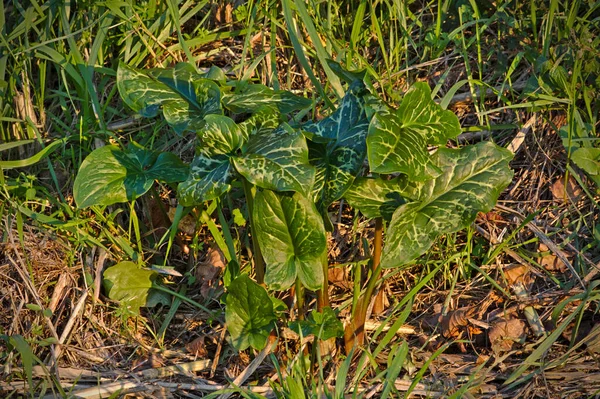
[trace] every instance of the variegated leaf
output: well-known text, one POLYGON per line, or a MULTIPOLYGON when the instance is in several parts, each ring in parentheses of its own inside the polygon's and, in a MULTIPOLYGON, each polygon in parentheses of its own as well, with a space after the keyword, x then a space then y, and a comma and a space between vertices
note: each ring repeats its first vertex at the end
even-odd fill
POLYGON ((203 127, 196 132, 201 141, 199 148, 201 152, 208 155, 227 154, 231 154, 241 147, 244 141, 241 129, 231 118, 221 115, 206 115, 203 127))
POLYGON ((406 173, 412 180, 422 181, 436 176, 439 172, 431 162, 427 149, 427 144, 445 144, 448 139, 457 136, 461 131, 458 119, 451 111, 445 111, 432 100, 430 87, 425 83, 416 83, 405 95, 398 109, 392 113, 378 113, 371 122, 367 139, 369 163, 372 171, 378 173, 406 173))
POLYGON ((262 106, 248 118, 239 124, 238 125, 246 141, 252 135, 258 133, 266 133, 273 130, 279 126, 281 122, 281 115, 277 109, 277 108, 270 106, 262 106))
POLYGON ((304 136, 298 131, 292 130, 286 123, 271 131, 263 131, 250 136, 244 155, 232 158, 236 169, 241 174, 253 184, 263 188, 279 191, 296 191, 307 194, 314 182, 315 168, 308 163, 308 150, 304 136))
POLYGON ((286 114, 307 108, 312 104, 312 100, 295 95, 287 91, 278 90, 274 90, 259 84, 251 84, 246 81, 234 82, 235 88, 233 92, 224 94, 223 99, 223 106, 234 113, 255 113, 260 107, 267 106, 275 106, 281 114, 286 114))
POLYGON ((221 93, 219 87, 214 81, 204 78, 194 70, 192 66, 186 63, 177 64, 175 68, 169 69, 155 69, 145 73, 120 62, 117 72, 117 86, 123 101, 135 111, 146 117, 154 117, 161 106, 166 121, 171 125, 177 133, 181 133, 185 130, 194 130, 201 126, 205 116, 214 113, 218 114, 222 113, 220 103, 221 93))
POLYGON ((180 204, 184 206, 194 206, 210 200, 218 198, 230 189, 230 183, 232 179, 232 168, 230 158, 224 155, 218 155, 211 158, 201 154, 195 157, 191 165, 189 178, 178 185, 178 196, 180 204))
POLYGON ((404 265, 425 252, 439 235, 459 231, 472 223, 478 212, 487 212, 493 207, 498 197, 511 181, 512 173, 509 167, 509 162, 513 156, 511 152, 492 143, 487 142, 458 149, 439 149, 433 157, 433 163, 443 171, 439 176, 422 183, 412 183, 400 189, 404 196, 417 199, 416 201, 400 206, 394 213, 388 229, 386 243, 381 262, 383 267, 396 267, 404 265))
POLYGON ((179 182, 185 180, 188 175, 188 167, 176 155, 166 152, 157 152, 133 146, 124 150, 116 146, 111 145, 98 148, 91 153, 82 163, 74 183, 73 194, 78 207, 83 208, 95 205, 107 205, 134 200, 147 192, 151 187, 155 180, 171 183, 179 182))
POLYGON ((363 97, 367 92, 362 81, 355 81, 343 99, 340 107, 328 117, 316 123, 306 125, 302 128, 313 135, 314 145, 311 146, 311 162, 317 167, 318 183, 315 187, 317 200, 322 207, 327 207, 334 201, 342 197, 353 181, 363 164, 366 154, 366 139, 369 123, 365 112, 363 97))
POLYGON ((312 202, 299 193, 289 194, 277 194, 271 190, 257 191, 254 204, 253 227, 261 249, 266 265, 265 281, 270 289, 283 290, 293 286, 297 276, 304 286, 312 290, 318 290, 323 284, 323 272, 322 263, 327 247, 325 230, 322 219, 312 202))
POLYGON ((373 218, 382 217, 387 220, 390 220, 394 212, 398 207, 406 202, 400 194, 406 184, 406 179, 399 178, 392 180, 385 180, 378 178, 372 178, 358 177, 345 194, 344 197, 352 207, 360 210, 362 214, 368 218, 373 218))

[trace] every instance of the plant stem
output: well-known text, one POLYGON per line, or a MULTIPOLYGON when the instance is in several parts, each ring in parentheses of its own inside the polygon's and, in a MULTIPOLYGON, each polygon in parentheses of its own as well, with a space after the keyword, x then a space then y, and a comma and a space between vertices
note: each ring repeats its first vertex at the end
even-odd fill
POLYGON ((305 318, 304 306, 305 300, 304 296, 305 292, 303 287, 302 284, 298 278, 296 278, 295 287, 296 300, 297 314, 297 319, 300 320, 304 320, 305 318))
MULTIPOLYGON (((377 217, 375 221, 376 222, 375 231, 374 241, 373 264, 373 269, 379 266, 381 257, 383 240, 383 221, 381 217, 377 217)), ((384 282, 375 299, 373 310, 373 314, 378 315, 382 313, 384 309, 385 289, 384 291, 385 283, 384 282)))
POLYGON ((376 223, 374 245, 374 252, 372 260, 372 272, 370 276, 364 293, 359 299, 355 309, 353 309, 353 315, 351 323, 345 327, 344 337, 346 354, 350 353, 353 347, 362 345, 364 341, 364 326, 369 303, 382 272, 380 261, 381 256, 383 223, 381 218, 377 218, 376 223))
POLYGON ((254 270, 257 283, 264 284, 265 268, 264 260, 261 253, 258 241, 254 236, 253 210, 254 206, 254 197, 255 189, 248 180, 242 177, 244 191, 248 208, 249 217, 252 240, 252 247, 254 262, 254 270))
POLYGON ((317 292, 317 311, 322 312, 324 307, 329 307, 330 303, 328 291, 328 263, 327 252, 326 251, 322 259, 323 276, 324 275, 322 288, 317 292))

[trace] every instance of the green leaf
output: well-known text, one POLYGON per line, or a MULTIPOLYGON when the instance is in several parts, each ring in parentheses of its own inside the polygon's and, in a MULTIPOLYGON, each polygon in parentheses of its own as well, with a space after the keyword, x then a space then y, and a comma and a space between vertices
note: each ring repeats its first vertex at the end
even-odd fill
POLYGON ((189 63, 180 63, 171 69, 157 69, 151 70, 146 73, 120 63, 117 72, 117 86, 123 101, 135 111, 146 117, 156 116, 161 106, 165 119, 174 129, 179 134, 186 130, 194 130, 202 126, 203 118, 209 114, 222 114, 220 102, 221 94, 219 87, 213 80, 203 78, 189 63))
POLYGON ((188 167, 174 154, 165 152, 161 153, 133 147, 125 150, 113 145, 101 147, 93 151, 82 163, 74 183, 73 191, 75 200, 79 208, 83 208, 95 205, 106 205, 133 200, 147 192, 155 180, 171 183, 186 180, 188 173, 188 167))
POLYGON ((273 130, 279 126, 281 122, 281 115, 276 108, 269 106, 262 106, 248 118, 238 125, 246 141, 251 135, 260 133, 264 134, 273 130))
POLYGON ((240 351, 244 350, 250 346, 256 350, 260 350, 264 348, 267 342, 268 336, 274 327, 274 323, 277 319, 273 308, 273 303, 266 290, 244 274, 239 276, 232 281, 228 288, 226 303, 225 316, 228 329, 231 335, 234 346, 240 351))
POLYGON ((581 147, 572 152, 571 156, 571 160, 580 168, 587 173, 590 178, 596 183, 596 185, 600 186, 600 148, 593 148, 581 147))
POLYGON ((307 108, 312 105, 312 100, 292 94, 288 91, 279 90, 275 91, 263 85, 257 84, 251 84, 245 81, 234 82, 236 91, 224 94, 223 99, 224 107, 234 113, 254 113, 263 106, 275 106, 283 114, 287 114, 307 108))
POLYGON ((331 307, 325 307, 322 312, 315 311, 311 312, 307 320, 301 320, 290 323, 290 329, 299 332, 301 331, 303 336, 313 335, 322 340, 327 340, 331 338, 340 337, 344 336, 344 330, 343 325, 331 307))
POLYGON ((137 264, 129 261, 123 261, 105 270, 103 283, 105 288, 108 293, 109 298, 119 302, 135 314, 139 316, 139 309, 147 305, 148 295, 153 280, 157 274, 156 272, 139 268, 137 264))
POLYGON ((509 162, 513 156, 512 152, 488 142, 458 149, 440 149, 433 157, 433 163, 443 171, 440 176, 422 183, 407 183, 400 194, 407 198, 415 198, 416 201, 400 206, 394 213, 387 232, 387 238, 381 262, 383 267, 397 267, 408 263, 425 252, 439 235, 459 231, 472 223, 478 212, 487 212, 494 206, 498 197, 511 181, 512 173, 509 167, 509 162))
POLYGON ((318 290, 323 285, 323 275, 322 262, 326 252, 326 235, 322 219, 313 203, 299 193, 291 195, 264 190, 257 192, 254 200, 253 227, 265 261, 266 269, 265 281, 271 289, 284 290, 292 286, 297 276, 304 286, 312 290, 318 290))
POLYGON ((372 171, 378 173, 404 173, 414 180, 423 181, 440 173, 431 162, 427 149, 427 144, 445 144, 449 138, 455 138, 461 131, 458 119, 451 111, 445 111, 432 100, 430 87, 426 84, 421 82, 415 84, 405 95, 398 109, 392 113, 378 112, 370 123, 367 141, 369 163, 372 171))
POLYGON ((198 154, 194 159, 190 167, 190 173, 187 180, 179 184, 178 189, 178 196, 180 204, 184 206, 194 206, 210 200, 218 198, 230 189, 230 183, 232 179, 232 168, 230 158, 224 155, 219 155, 212 157, 208 157, 202 154, 198 154))
POLYGON ((344 197, 352 207, 360 210, 362 214, 368 218, 372 218, 382 217, 387 220, 390 220, 394 212, 398 207, 406 202, 404 198, 399 193, 402 188, 402 183, 400 179, 386 180, 375 178, 368 178, 360 177, 355 180, 353 184, 345 194, 344 197))
POLYGON ((328 117, 316 123, 305 125, 302 129, 313 134, 313 140, 326 142, 326 144, 311 144, 311 161, 317 168, 317 176, 314 190, 317 194, 318 202, 323 209, 336 200, 342 197, 353 181, 363 164, 366 156, 366 140, 369 124, 365 111, 363 96, 368 93, 362 81, 356 81, 351 87, 343 99, 339 108, 328 117))
POLYGON ((213 115, 205 116, 205 123, 203 127, 197 130, 197 134, 201 141, 200 149, 202 153, 209 155, 224 154, 231 154, 242 146, 244 140, 241 129, 238 126, 231 118, 221 115, 213 115))
POLYGON ((351 84, 357 81, 363 82, 367 73, 366 69, 361 70, 357 71, 349 71, 343 68, 338 62, 328 59, 327 63, 331 69, 335 74, 346 82, 351 84))
POLYGON ((298 131, 293 131, 289 126, 285 125, 272 131, 264 131, 258 132, 250 137, 245 153, 241 156, 232 158, 236 169, 241 174, 253 184, 263 188, 280 191, 298 191, 306 194, 314 184, 315 168, 308 163, 308 150, 304 136, 298 131))

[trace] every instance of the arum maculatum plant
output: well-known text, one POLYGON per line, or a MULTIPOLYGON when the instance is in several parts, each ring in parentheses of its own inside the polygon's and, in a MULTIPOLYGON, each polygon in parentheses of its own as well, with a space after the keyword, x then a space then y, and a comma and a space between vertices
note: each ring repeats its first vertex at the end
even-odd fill
MULTIPOLYGON (((220 208, 221 200, 234 186, 243 188, 249 215, 255 280, 246 274, 229 275, 226 280, 225 317, 233 344, 241 350, 251 347, 262 350, 275 326, 285 313, 286 305, 269 293, 295 288, 299 317, 290 327, 305 335, 312 334, 323 340, 344 335, 346 350, 363 343, 363 328, 369 303, 378 286, 383 269, 404 268, 429 249, 438 236, 463 229, 472 223, 477 213, 490 210, 513 176, 508 165, 512 153, 489 142, 455 149, 445 148, 445 144, 461 132, 458 120, 452 112, 441 109, 432 99, 429 87, 424 83, 417 83, 405 94, 397 109, 387 106, 368 90, 363 72, 347 72, 334 63, 330 65, 349 86, 337 109, 321 121, 293 122, 288 116, 311 107, 312 101, 285 91, 274 91, 262 85, 244 81, 230 81, 217 67, 200 74, 190 64, 178 64, 175 68, 140 71, 121 64, 117 74, 117 84, 121 97, 132 110, 145 117, 154 117, 160 112, 176 133, 194 132, 197 138, 195 157, 188 166, 172 153, 158 152, 133 145, 127 148, 112 145, 97 149, 83 162, 75 182, 74 197, 79 207, 104 206, 120 202, 132 202, 147 192, 156 180, 176 186, 180 210, 204 207, 210 202, 220 208), (327 231, 333 229, 326 210, 339 199, 344 199, 366 217, 375 220, 376 230, 369 277, 363 288, 359 283, 350 323, 344 329, 329 305, 327 282, 327 231), (307 318, 303 313, 305 289, 317 292, 318 306, 307 318), (428 149, 439 146, 432 155, 428 149)), ((149 289, 157 287, 155 271, 144 269, 141 262, 121 262, 105 271, 104 278, 110 297, 138 308, 148 300, 149 289), (136 268, 136 275, 144 273, 143 286, 123 277, 128 268, 136 268)), ((233 248, 229 249, 230 261, 238 262, 233 248)))

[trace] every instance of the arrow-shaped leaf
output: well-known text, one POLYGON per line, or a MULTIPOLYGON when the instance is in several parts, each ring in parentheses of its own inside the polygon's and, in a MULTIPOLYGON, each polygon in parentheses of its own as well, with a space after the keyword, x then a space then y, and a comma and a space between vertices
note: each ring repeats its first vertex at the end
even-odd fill
POLYGON ((255 231, 266 265, 265 281, 271 289, 283 290, 293 286, 297 276, 304 286, 313 290, 319 289, 323 283, 323 274, 322 263, 326 250, 326 235, 322 219, 312 202, 300 194, 278 194, 268 190, 258 191, 255 197, 253 218, 255 231))
POLYGON ((116 146, 105 146, 93 151, 82 163, 74 183, 74 197, 78 207, 83 208, 95 205, 109 205, 120 202, 124 202, 135 199, 144 194, 149 190, 155 179, 169 183, 183 181, 188 177, 188 167, 174 154, 165 152, 161 153, 139 148, 131 148, 127 150, 122 150, 116 146))
POLYGON ((117 72, 117 86, 123 101, 135 111, 146 117, 156 116, 161 105, 165 119, 174 129, 178 133, 182 133, 185 129, 194 130, 202 125, 203 118, 210 113, 222 114, 220 103, 221 93, 217 84, 212 80, 203 78, 190 64, 184 63, 177 64, 175 68, 169 69, 156 69, 145 73, 120 62, 117 72))
POLYGON ((257 350, 261 350, 265 347, 269 335, 275 325, 274 323, 277 318, 273 308, 273 302, 265 289, 250 279, 247 275, 244 274, 239 276, 228 285, 227 292, 225 314, 227 327, 231 335, 234 346, 239 350, 244 350, 250 346, 257 350))
POLYGON ((508 164, 513 155, 507 150, 488 142, 458 149, 440 149, 433 157, 433 162, 442 172, 439 176, 422 183, 414 183, 405 187, 403 193, 405 197, 418 199, 416 201, 400 206, 394 213, 388 229, 386 243, 381 262, 383 267, 395 267, 404 265, 424 253, 439 235, 459 231, 472 223, 478 212, 487 212, 493 207, 499 195, 511 181, 512 173, 508 164))
POLYGON ((244 155, 232 158, 237 171, 252 183, 260 187, 280 191, 295 191, 307 193, 313 185, 315 170, 308 162, 308 150, 304 136, 298 131, 294 131, 288 126, 284 124, 280 128, 270 131, 261 131, 251 136, 247 145, 244 155))
POLYGON ((344 195, 362 166, 366 155, 366 138, 369 124, 365 110, 363 97, 367 92, 362 81, 355 81, 343 99, 340 106, 328 117, 316 123, 305 125, 302 129, 314 135, 314 141, 321 141, 325 143, 314 143, 311 147, 311 161, 317 168, 317 183, 315 187, 320 205, 326 207, 344 195))
POLYGON ((405 95, 398 109, 392 113, 378 113, 371 122, 367 142, 369 163, 372 171, 378 173, 405 173, 413 180, 422 181, 435 176, 439 173, 431 162, 427 149, 427 144, 444 144, 450 138, 456 137, 461 131, 458 119, 451 111, 444 110, 432 100, 430 87, 424 83, 416 83, 405 95))
POLYGON ((109 298, 119 302, 130 309, 134 314, 139 315, 140 307, 146 306, 149 292, 153 284, 153 280, 157 276, 156 272, 150 270, 140 269, 137 264, 129 261, 123 261, 105 270, 103 275, 104 277, 103 283, 108 293, 109 298))

